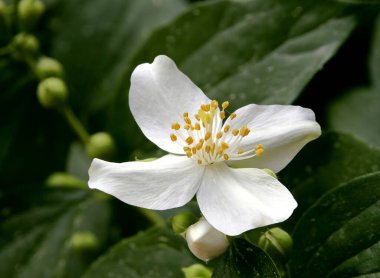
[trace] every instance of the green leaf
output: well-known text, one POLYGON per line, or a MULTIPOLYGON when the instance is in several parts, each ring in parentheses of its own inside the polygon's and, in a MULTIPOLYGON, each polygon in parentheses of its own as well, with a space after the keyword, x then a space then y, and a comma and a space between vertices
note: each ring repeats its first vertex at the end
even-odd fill
POLYGON ((331 129, 351 134, 354 136, 370 145, 375 146, 380 148, 380 127, 378 120, 380 117, 380 87, 378 93, 365 88, 361 88, 359 89, 353 90, 338 99, 330 105, 328 112, 328 124, 331 129))
POLYGON ((326 192, 333 188, 354 178, 362 175, 380 170, 380 150, 370 147, 348 135, 331 132, 326 132, 321 137, 307 145, 296 157, 279 175, 281 182, 285 185, 290 188, 294 196, 298 203, 298 206, 291 218, 285 224, 289 230, 293 226, 309 206, 313 204, 318 199, 326 192))
POLYGON ((110 277, 114 278, 121 277, 139 278, 168 277, 185 277, 180 268, 191 265, 197 262, 188 252, 184 239, 165 228, 157 227, 141 233, 131 238, 125 239, 112 248, 111 250, 96 261, 85 274, 83 278, 104 277, 110 277))
POLYGON ((84 270, 89 262, 104 245, 106 241, 110 215, 110 209, 107 202, 94 195, 82 190, 49 189, 31 186, 27 187, 17 187, 10 192, 2 192, 2 206, 1 211, 5 218, 0 225, 0 277, 78 277, 84 270))
POLYGON ((246 240, 237 238, 233 241, 229 250, 221 259, 219 259, 214 270, 212 277, 216 278, 249 277, 281 277, 275 265, 269 256, 262 250, 246 241, 246 240))
POLYGON ((373 83, 375 87, 377 92, 380 93, 380 12, 374 25, 374 32, 372 41, 372 45, 370 59, 369 63, 370 67, 370 71, 372 82, 373 83))
POLYGON ((71 103, 82 112, 97 110, 106 106, 113 98, 119 82, 126 77, 122 76, 126 69, 128 60, 131 54, 152 29, 170 19, 185 7, 184 0, 171 1, 167 0, 154 1, 148 0, 131 1, 115 0, 111 1, 93 0, 78 1, 74 0, 62 1, 57 10, 57 16, 54 20, 54 28, 55 36, 52 42, 52 55, 60 60, 64 65, 67 75, 67 82, 71 93, 70 98, 71 103))
POLYGON ((380 273, 380 199, 380 171, 354 179, 346 184, 331 191, 325 195, 309 209, 299 222, 293 234, 294 247, 290 263, 291 273, 296 277, 353 277, 372 274, 376 276, 380 273))
POLYGON ((251 102, 258 103, 291 103, 299 94, 302 89, 327 60, 331 58, 355 26, 353 17, 339 17, 344 7, 329 1, 281 1, 277 0, 237 1, 222 0, 195 5, 179 17, 155 32, 133 58, 132 66, 144 62, 150 62, 159 54, 168 54, 186 74, 212 98, 231 100, 235 108, 251 102))
POLYGON ((367 4, 380 4, 380 0, 336 0, 343 3, 354 4, 364 5, 367 4))

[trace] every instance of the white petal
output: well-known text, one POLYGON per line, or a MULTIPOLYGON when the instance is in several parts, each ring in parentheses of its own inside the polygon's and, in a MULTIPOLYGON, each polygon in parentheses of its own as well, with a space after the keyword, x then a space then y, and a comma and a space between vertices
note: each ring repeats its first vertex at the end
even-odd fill
POLYGON ((98 189, 114 196, 124 202, 136 206, 158 210, 174 208, 184 205, 192 199, 199 187, 202 176, 204 171, 204 167, 199 166, 187 157, 174 155, 168 155, 151 162, 137 162, 115 163, 94 159, 89 170, 89 187, 98 189))
POLYGON ((199 205, 201 211, 209 223, 221 232, 232 236, 240 234, 248 230, 284 221, 291 215, 297 204, 290 192, 279 181, 263 171, 255 168, 232 169, 223 163, 219 163, 211 166, 207 166, 202 183, 197 193, 197 198, 199 205))
POLYGON ((276 172, 282 170, 294 157, 301 149, 304 145, 320 136, 321 132, 320 126, 315 120, 315 116, 312 110, 298 106, 282 105, 258 105, 253 104, 242 107, 236 111, 237 117, 231 121, 231 128, 238 128, 246 124, 251 130, 250 134, 244 138, 240 147, 246 150, 251 150, 256 144, 263 144, 265 153, 261 156, 245 160, 232 161, 228 164, 234 167, 268 168, 276 172))
POLYGON ((157 56, 152 64, 140 64, 134 71, 131 78, 131 86, 129 94, 129 103, 131 111, 137 123, 146 137, 162 149, 172 153, 183 154, 183 150, 178 144, 174 143, 170 140, 170 133, 172 133, 171 124, 175 122, 183 123, 182 116, 184 112, 188 112, 191 117, 196 114, 201 104, 210 102, 207 96, 185 75, 178 69, 173 61, 166 56, 157 56))

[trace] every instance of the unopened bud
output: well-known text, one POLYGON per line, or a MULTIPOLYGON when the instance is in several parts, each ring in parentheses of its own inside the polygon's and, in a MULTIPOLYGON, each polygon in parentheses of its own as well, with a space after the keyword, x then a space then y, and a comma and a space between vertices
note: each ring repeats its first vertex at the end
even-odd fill
POLYGON ((38 39, 34 36, 30 34, 24 33, 18 33, 13 39, 10 46, 12 51, 12 54, 15 59, 24 59, 29 56, 33 56, 37 54, 39 50, 40 46, 38 39))
POLYGON ((212 276, 212 271, 208 268, 205 266, 201 264, 194 264, 190 266, 185 268, 180 269, 184 272, 185 278, 211 278, 212 276))
POLYGON ((171 220, 172 228, 175 233, 181 234, 186 231, 186 230, 188 227, 196 222, 197 222, 198 218, 193 214, 189 212, 184 212, 174 216, 171 220))
POLYGON ((46 186, 51 187, 61 187, 80 188, 87 188, 87 187, 86 183, 79 179, 66 173, 60 172, 55 172, 49 176, 45 182, 46 186))
POLYGON ((63 80, 55 77, 51 77, 46 79, 45 79, 39 83, 38 87, 37 92, 38 99, 41 105, 46 108, 54 108, 56 109, 62 107, 65 103, 67 98, 68 92, 66 85, 63 80))
POLYGON ((229 246, 229 242, 226 235, 217 230, 209 224, 205 218, 201 218, 198 222, 192 225, 187 229, 186 234, 186 238, 190 251, 198 258, 206 262, 215 258, 219 256, 225 252, 229 246))
POLYGON ((259 242, 259 246, 265 251, 273 258, 276 259, 287 260, 291 251, 293 242, 291 236, 285 231, 277 227, 276 227, 267 231, 260 237, 259 242))
POLYGON ((96 251, 99 247, 99 241, 97 237, 91 232, 85 231, 81 231, 83 232, 78 232, 73 234, 70 240, 70 244, 73 250, 80 253, 96 251))
POLYGON ((38 0, 21 0, 19 3, 17 8, 19 24, 20 24, 20 28, 24 30, 31 30, 35 25, 40 17, 43 13, 45 9, 45 7, 42 1, 38 0))
POLYGON ((114 155, 115 151, 115 145, 113 139, 110 134, 109 134, 105 132, 99 132, 92 135, 91 136, 86 146, 86 150, 89 157, 94 158, 98 158, 105 159, 110 158, 114 155))
POLYGON ((60 62, 52 58, 46 57, 40 57, 37 62, 36 65, 36 73, 39 79, 42 80, 49 77, 60 77, 62 78, 64 74, 63 68, 60 62))

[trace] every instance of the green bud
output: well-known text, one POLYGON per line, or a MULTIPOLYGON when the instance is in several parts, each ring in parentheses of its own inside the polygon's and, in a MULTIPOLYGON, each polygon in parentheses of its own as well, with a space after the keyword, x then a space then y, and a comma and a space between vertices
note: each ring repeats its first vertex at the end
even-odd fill
POLYGON ((38 87, 37 92, 38 99, 41 105, 46 108, 54 108, 56 109, 62 107, 65 103, 68 95, 68 91, 66 86, 63 80, 55 77, 51 77, 46 79, 45 79, 39 83, 38 87))
POLYGON ((287 260, 291 251, 293 243, 291 236, 285 231, 277 227, 276 227, 267 231, 260 237, 259 242, 259 246, 270 255, 273 259, 279 259, 285 261, 287 260))
POLYGON ((21 0, 18 5, 17 9, 19 24, 20 24, 20 28, 24 30, 31 30, 35 25, 45 10, 45 7, 42 1, 38 0, 21 0))
POLYGON ((205 266, 201 264, 194 264, 190 266, 185 268, 180 269, 184 272, 185 278, 211 278, 212 276, 212 271, 208 268, 205 266))
POLYGON ((92 252, 98 250, 100 244, 98 239, 94 233, 87 231, 81 231, 83 232, 78 232, 72 235, 71 239, 70 240, 70 245, 73 250, 79 253, 92 252))
POLYGON ((81 188, 85 188, 87 189, 88 187, 85 182, 77 178, 66 173, 61 172, 57 172, 50 175, 45 182, 46 186, 51 187, 60 187, 81 188))
POLYGON ((105 132, 99 132, 99 133, 92 134, 86 146, 86 150, 89 157, 96 158, 108 159, 110 158, 114 155, 115 151, 115 145, 113 139, 110 134, 109 134, 105 132))
POLYGON ((61 63, 56 60, 52 58, 46 57, 40 57, 37 62, 36 65, 36 73, 40 80, 50 77, 58 77, 62 78, 64 75, 63 67, 62 67, 61 63))
POLYGON ((188 212, 184 212, 179 214, 178 214, 171 219, 172 228, 175 233, 180 234, 184 233, 188 227, 198 221, 198 218, 193 215, 192 213, 188 212))
POLYGON ((38 53, 40 46, 38 39, 34 36, 30 34, 24 33, 18 33, 13 39, 10 45, 12 52, 13 57, 16 59, 20 60, 24 59, 29 56, 34 56, 38 53))
POLYGON ((262 169, 260 169, 264 171, 273 177, 277 179, 278 179, 276 174, 271 170, 266 168, 262 169))

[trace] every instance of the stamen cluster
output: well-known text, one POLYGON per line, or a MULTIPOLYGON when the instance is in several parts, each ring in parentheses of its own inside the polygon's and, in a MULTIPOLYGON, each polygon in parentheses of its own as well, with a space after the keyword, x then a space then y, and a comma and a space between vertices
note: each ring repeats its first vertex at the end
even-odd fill
POLYGON ((181 145, 187 156, 193 159, 200 165, 205 165, 227 160, 245 159, 255 156, 260 156, 264 152, 263 145, 259 144, 255 146, 253 150, 245 150, 239 147, 243 138, 250 134, 251 130, 245 125, 237 129, 231 129, 230 123, 237 117, 236 113, 232 113, 226 120, 226 110, 229 105, 228 101, 223 102, 220 110, 218 102, 213 99, 210 103, 202 104, 197 114, 195 114, 191 120, 188 112, 183 112, 183 121, 182 130, 180 122, 174 122, 171 127, 173 131, 170 135, 171 140, 181 145))

